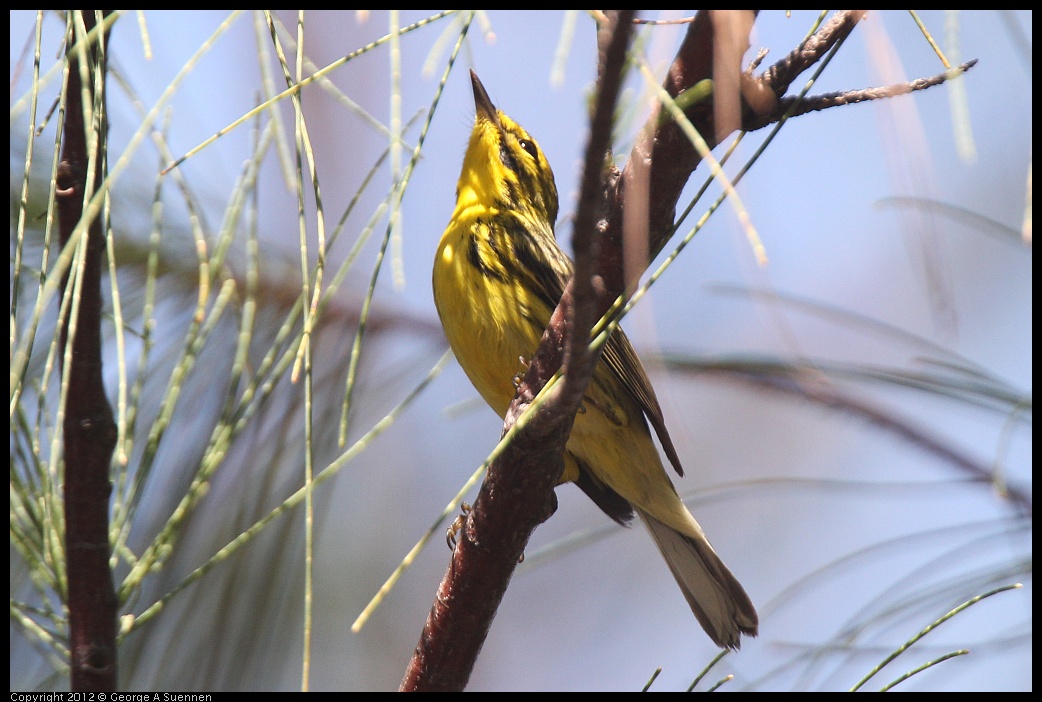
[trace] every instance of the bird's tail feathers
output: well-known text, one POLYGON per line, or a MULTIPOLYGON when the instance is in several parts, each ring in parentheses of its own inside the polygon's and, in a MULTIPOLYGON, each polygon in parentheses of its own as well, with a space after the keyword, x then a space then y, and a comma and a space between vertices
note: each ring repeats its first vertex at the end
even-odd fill
POLYGON ((741 634, 756 636, 758 631, 758 616, 749 597, 739 582, 726 566, 700 531, 694 536, 682 533, 638 508, 637 512, 651 534, 699 623, 716 644, 723 648, 739 649, 741 634))

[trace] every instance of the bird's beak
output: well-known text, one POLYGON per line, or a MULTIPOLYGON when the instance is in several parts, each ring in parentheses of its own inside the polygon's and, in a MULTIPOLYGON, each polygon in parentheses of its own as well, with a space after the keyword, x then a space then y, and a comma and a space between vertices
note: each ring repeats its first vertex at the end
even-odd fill
POLYGON ((479 118, 485 118, 497 126, 499 125, 498 112, 491 100, 487 92, 473 69, 470 72, 472 83, 476 112, 479 118))

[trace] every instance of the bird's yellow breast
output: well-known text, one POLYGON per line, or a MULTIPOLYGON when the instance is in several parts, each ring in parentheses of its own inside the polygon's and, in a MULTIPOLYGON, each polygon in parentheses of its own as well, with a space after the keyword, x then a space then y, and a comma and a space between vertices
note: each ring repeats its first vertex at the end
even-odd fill
POLYGON ((488 250, 489 242, 487 227, 479 218, 462 216, 453 217, 454 224, 443 235, 436 254, 433 276, 433 286, 435 303, 450 345, 458 361, 481 396, 500 416, 504 415, 515 394, 514 376, 526 368, 521 359, 529 360, 538 345, 540 334, 552 311, 526 290, 519 277, 496 265, 488 250), (485 268, 473 265, 473 257, 482 255, 485 268))

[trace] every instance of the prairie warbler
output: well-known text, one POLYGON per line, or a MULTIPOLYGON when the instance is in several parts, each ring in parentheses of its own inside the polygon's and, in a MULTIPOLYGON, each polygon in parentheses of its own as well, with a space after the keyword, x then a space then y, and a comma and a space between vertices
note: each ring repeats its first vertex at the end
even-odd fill
MULTIPOLYGON (((515 395, 514 376, 524 370, 522 358, 530 359, 573 271, 572 263, 556 242, 554 228, 558 210, 558 195, 551 167, 533 137, 495 106, 472 70, 476 117, 457 187, 457 204, 438 246, 433 271, 434 298, 447 338, 462 368, 485 401, 502 417, 515 395)), ((574 482, 611 518, 624 525, 637 514, 649 530, 699 623, 718 646, 738 649, 741 634, 757 635, 758 616, 746 592, 714 551, 700 527, 682 502, 665 470, 648 428, 649 419, 672 465, 683 474, 652 386, 626 335, 619 329, 607 342, 566 446, 565 471, 560 482, 574 482)))

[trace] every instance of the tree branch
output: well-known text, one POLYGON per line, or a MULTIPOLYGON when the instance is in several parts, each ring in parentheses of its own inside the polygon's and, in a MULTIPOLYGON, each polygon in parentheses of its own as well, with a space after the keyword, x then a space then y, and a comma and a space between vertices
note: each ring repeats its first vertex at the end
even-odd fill
MULTIPOLYGON (((465 686, 511 576, 534 528, 552 514, 557 504, 552 490, 563 471, 563 454, 577 410, 600 354, 589 351, 590 328, 608 309, 613 301, 632 288, 652 257, 665 246, 673 232, 676 204, 685 185, 701 158, 674 120, 660 118, 661 109, 655 109, 635 143, 623 172, 606 171, 611 122, 633 18, 630 11, 606 12, 598 36, 600 56, 597 98, 574 229, 575 273, 556 309, 505 418, 504 433, 514 425, 548 381, 563 367, 563 377, 546 402, 539 406, 502 454, 491 464, 401 685, 401 690, 459 690, 465 686)), ((699 11, 693 19, 663 85, 674 99, 707 78, 713 81, 712 95, 687 106, 684 113, 711 148, 736 129, 749 130, 781 120, 789 106, 783 97, 794 80, 842 41, 866 12, 850 9, 838 13, 788 55, 757 78, 740 66, 756 14, 749 11, 699 11)), ((822 109, 828 101, 806 100, 822 109)))
MULTIPOLYGON (((557 503, 553 490, 563 471, 563 453, 578 405, 597 359, 586 348, 590 329, 597 318, 587 310, 579 318, 586 326, 580 330, 575 315, 584 296, 593 295, 590 273, 584 273, 584 283, 570 285, 550 324, 505 419, 505 432, 516 420, 566 358, 565 345, 569 337, 578 340, 568 347, 569 372, 564 383, 490 466, 441 585, 419 641, 400 686, 401 691, 463 690, 506 588, 534 528, 552 515, 557 503)), ((576 232, 583 231, 581 237, 584 254, 576 264, 592 272, 589 252, 597 249, 597 238, 593 232, 603 206, 603 171, 621 73, 632 25, 630 12, 623 11, 616 17, 612 12, 599 33, 601 68, 597 101, 587 153, 576 232)))
MULTIPOLYGON (((61 348, 72 346, 63 427, 65 474, 64 481, 71 682, 72 691, 114 691, 117 683, 116 621, 117 600, 109 567, 109 498, 111 491, 109 468, 117 437, 111 408, 106 398, 102 372, 101 320, 103 304, 101 288, 105 240, 99 217, 89 223, 77 306, 68 313, 74 324, 63 318, 60 323, 61 348)), ((67 43, 69 65, 61 158, 57 173, 57 199, 61 246, 67 245, 83 214, 84 203, 94 194, 88 188, 89 150, 88 130, 96 130, 97 140, 92 181, 94 189, 103 179, 104 87, 93 82, 104 77, 107 31, 86 47, 76 44, 77 32, 70 33, 67 43), (95 124, 84 124, 84 97, 89 101, 95 124), (84 86, 81 75, 88 79, 84 86)), ((96 26, 100 11, 82 11, 82 20, 87 33, 96 26)), ((65 274, 61 290, 69 295, 69 273, 65 274)))
POLYGON ((946 82, 956 76, 966 72, 978 63, 976 59, 964 63, 952 70, 926 78, 921 78, 903 83, 857 90, 841 91, 802 98, 791 96, 780 99, 772 110, 758 116, 751 116, 744 124, 743 128, 748 131, 753 131, 777 122, 787 114, 791 118, 834 107, 873 100, 889 98, 929 88, 946 82), (792 109, 794 102, 798 104, 792 109))

